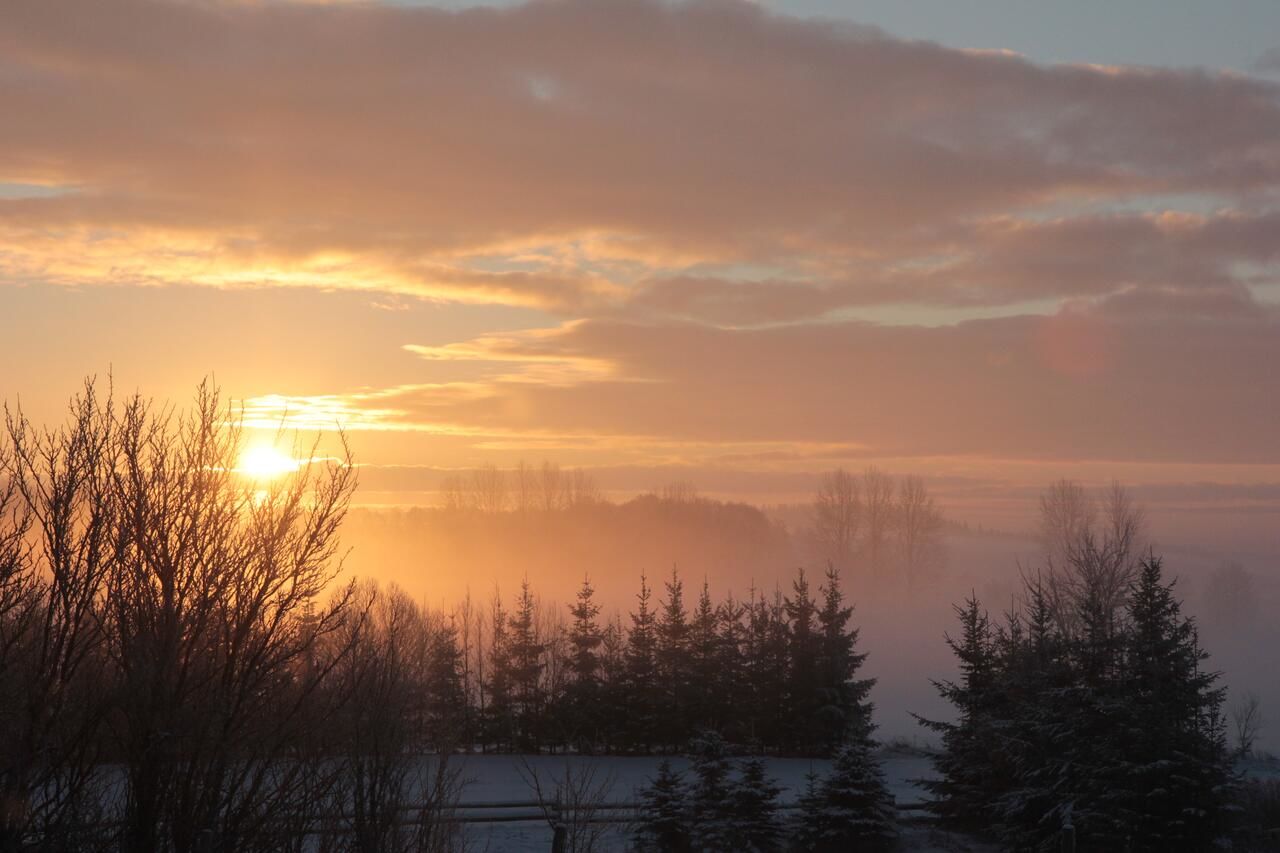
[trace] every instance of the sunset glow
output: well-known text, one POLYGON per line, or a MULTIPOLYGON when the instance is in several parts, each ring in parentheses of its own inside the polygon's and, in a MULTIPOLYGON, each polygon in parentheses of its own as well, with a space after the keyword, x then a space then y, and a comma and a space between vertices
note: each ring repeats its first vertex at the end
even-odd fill
POLYGON ((275 448, 267 445, 258 445, 247 449, 241 456, 238 471, 255 480, 270 480, 297 471, 300 466, 299 461, 275 448))

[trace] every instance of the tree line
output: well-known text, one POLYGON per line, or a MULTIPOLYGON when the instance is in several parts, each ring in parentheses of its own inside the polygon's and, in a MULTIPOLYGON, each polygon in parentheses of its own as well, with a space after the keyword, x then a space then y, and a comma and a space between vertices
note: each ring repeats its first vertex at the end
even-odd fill
POLYGON ((713 729, 736 744, 779 754, 828 755, 842 743, 847 732, 863 723, 871 681, 856 677, 866 655, 857 650, 857 633, 834 566, 815 591, 803 571, 798 571, 787 594, 752 592, 744 602, 729 595, 717 603, 704 583, 691 607, 680 575, 674 569, 658 598, 643 575, 633 611, 602 624, 591 581, 585 579, 564 623, 555 618, 540 620, 537 602, 527 581, 509 610, 496 594, 485 620, 477 619, 464 602, 459 621, 471 639, 458 642, 462 689, 468 700, 461 707, 461 740, 489 749, 521 752, 572 749, 579 752, 644 753, 680 751, 699 733, 713 729))

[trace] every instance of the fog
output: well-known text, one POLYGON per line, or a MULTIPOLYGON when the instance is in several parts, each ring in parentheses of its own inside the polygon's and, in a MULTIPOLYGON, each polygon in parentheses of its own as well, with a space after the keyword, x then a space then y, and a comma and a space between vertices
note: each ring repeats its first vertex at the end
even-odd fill
MULTIPOLYGON (((449 612, 469 593, 483 604, 497 591, 510 603, 526 577, 547 613, 564 613, 584 578, 589 578, 608 619, 620 615, 625 626, 644 572, 657 600, 673 569, 680 571, 688 605, 706 581, 715 600, 789 591, 797 568, 805 568, 816 586, 828 559, 815 531, 812 505, 762 506, 703 497, 686 487, 617 501, 600 501, 548 510, 490 512, 459 508, 353 509, 343 529, 347 569, 355 575, 395 583, 428 607, 449 612)), ((972 593, 995 618, 1017 606, 1023 576, 1045 568, 1045 547, 1036 529, 1038 498, 1026 495, 1021 513, 1005 506, 1002 514, 1022 529, 996 530, 953 520, 945 505, 936 563, 911 589, 893 564, 874 574, 865 567, 865 554, 854 554, 840 567, 867 658, 864 672, 878 681, 872 694, 880 738, 929 739, 911 714, 946 718, 949 711, 930 683, 955 675, 955 662, 943 638, 957 626, 953 608, 972 593)), ((1269 654, 1280 645, 1280 628, 1272 615, 1280 610, 1280 559, 1253 550, 1228 550, 1210 531, 1256 526, 1247 507, 1236 515, 1222 508, 1202 514, 1158 505, 1146 505, 1144 550, 1161 557, 1187 612, 1196 617, 1211 669, 1220 670, 1228 690, 1227 714, 1250 692, 1260 697, 1264 722, 1258 748, 1275 751, 1280 745, 1280 716, 1280 680, 1269 654)))

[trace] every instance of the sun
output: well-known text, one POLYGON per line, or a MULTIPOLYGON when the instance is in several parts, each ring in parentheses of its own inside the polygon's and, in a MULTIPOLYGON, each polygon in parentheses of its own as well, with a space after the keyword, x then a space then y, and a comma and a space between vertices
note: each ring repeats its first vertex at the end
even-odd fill
POLYGON ((240 458, 238 471, 256 480, 272 479, 296 471, 300 466, 299 461, 269 445, 260 445, 246 449, 240 458))

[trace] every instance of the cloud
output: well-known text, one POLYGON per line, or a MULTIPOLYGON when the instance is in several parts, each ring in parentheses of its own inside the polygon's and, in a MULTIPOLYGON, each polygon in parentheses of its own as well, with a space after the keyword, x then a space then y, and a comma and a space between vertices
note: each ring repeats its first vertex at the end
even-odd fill
POLYGON ((354 390, 256 397, 250 414, 264 426, 293 410, 299 423, 472 439, 498 453, 525 446, 585 447, 645 464, 722 454, 730 465, 855 446, 863 456, 1277 464, 1277 285, 1280 281, 1280 86, 1264 78, 1196 71, 1038 65, 1018 56, 897 40, 877 30, 773 15, 751 3, 569 0, 457 11, 403 5, 49 0, 8 7, 0 34, 0 185, 45 188, 0 194, 0 284, 353 290, 381 303, 423 300, 538 308, 543 329, 388 336, 384 346, 411 364, 354 390), (893 327, 864 319, 903 307, 893 327))
POLYGON ((1039 460, 1126 460, 1207 464, 1280 464, 1274 425, 1280 421, 1280 385, 1272 366, 1280 362, 1280 319, 1275 312, 1242 315, 1228 310, 1214 319, 1164 312, 1139 312, 1104 304, 1037 317, 1023 316, 934 327, 885 326, 847 322, 730 330, 691 324, 652 325, 618 321, 582 321, 551 331, 479 338, 453 351, 492 366, 492 372, 464 387, 403 388, 379 396, 377 407, 393 409, 400 424, 447 424, 461 433, 539 436, 585 436, 619 445, 760 445, 750 452, 774 452, 787 446, 860 446, 863 458, 921 456, 1039 460), (559 359, 572 362, 586 352, 609 368, 551 382, 532 382, 517 374, 559 359))
MULTIPOLYGON (((65 188, 52 198, 0 198, 0 255, 9 281, 352 288, 462 301, 530 305, 574 317, 615 311, 639 281, 638 305, 717 320, 784 321, 868 302, 1008 303, 1084 289, 1167 269, 1145 265, 1147 249, 1186 275, 1202 266, 1220 278, 1226 263, 1209 248, 1175 250, 1154 218, 1066 214, 1050 226, 1038 222, 1046 208, 1192 194, 1235 208, 1275 194, 1280 176, 1280 89, 1262 80, 1213 73, 1035 65, 1021 57, 896 40, 876 30, 776 16, 748 3, 571 0, 462 11, 375 4, 275 4, 52 0, 10 9, 0 40, 0 110, 6 117, 0 181, 65 188), (538 247, 577 245, 570 257, 528 257, 538 247)), ((1275 230, 1265 211, 1248 214, 1275 230)))

